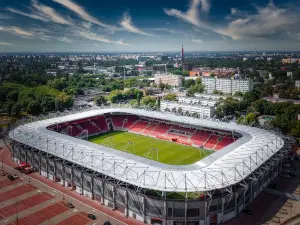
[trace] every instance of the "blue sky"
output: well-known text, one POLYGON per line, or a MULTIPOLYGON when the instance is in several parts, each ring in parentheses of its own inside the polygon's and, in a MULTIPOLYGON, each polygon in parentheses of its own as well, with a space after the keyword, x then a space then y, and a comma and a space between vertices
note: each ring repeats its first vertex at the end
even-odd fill
POLYGON ((0 52, 20 51, 33 52, 41 52, 46 51, 57 52, 74 51, 79 52, 128 51, 179 51, 183 43, 186 51, 216 51, 271 50, 300 50, 300 0, 287 1, 277 0, 269 1, 253 0, 144 0, 66 0, 0 0, 0 52))

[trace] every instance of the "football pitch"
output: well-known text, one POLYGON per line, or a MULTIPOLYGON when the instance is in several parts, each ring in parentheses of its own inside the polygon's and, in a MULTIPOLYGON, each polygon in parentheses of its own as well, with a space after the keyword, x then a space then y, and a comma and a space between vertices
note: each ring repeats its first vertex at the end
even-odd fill
POLYGON ((120 131, 111 132, 90 138, 89 141, 98 144, 110 147, 118 150, 125 151, 129 153, 153 160, 158 161, 162 163, 173 165, 185 165, 192 164, 198 161, 212 153, 211 151, 199 149, 195 147, 187 146, 175 143, 157 139, 150 137, 132 133, 120 131))

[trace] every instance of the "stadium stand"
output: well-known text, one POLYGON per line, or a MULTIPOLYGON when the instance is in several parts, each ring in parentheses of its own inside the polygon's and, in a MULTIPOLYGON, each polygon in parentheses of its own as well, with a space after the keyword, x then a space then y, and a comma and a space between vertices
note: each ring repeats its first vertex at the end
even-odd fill
POLYGON ((200 146, 204 146, 205 143, 208 139, 210 135, 208 132, 200 131, 196 131, 192 137, 191 138, 192 143, 195 145, 200 146))
POLYGON ((219 141, 219 143, 215 146, 214 150, 219 150, 234 142, 235 140, 232 138, 227 137, 223 137, 221 141, 219 141))
POLYGON ((144 130, 148 124, 148 122, 142 121, 137 121, 137 123, 136 123, 132 126, 129 128, 129 132, 132 132, 140 134, 143 130, 144 132, 144 130))
POLYGON ((209 149, 213 149, 214 147, 217 143, 219 139, 220 138, 216 135, 211 135, 204 145, 204 147, 209 149))
POLYGON ((126 129, 130 132, 136 133, 161 139, 169 141, 176 142, 186 145, 193 145, 201 147, 202 146, 207 149, 215 150, 219 150, 234 142, 235 141, 232 137, 213 134, 209 131, 204 131, 196 130, 192 128, 188 128, 175 125, 166 124, 162 122, 160 123, 141 120, 136 116, 130 115, 114 115, 106 116, 102 115, 96 117, 84 119, 67 123, 63 123, 50 126, 49 125, 49 129, 59 132, 65 131, 68 135, 75 137, 80 134, 84 130, 88 130, 89 136, 96 135, 103 132, 107 132, 109 130, 106 122, 106 118, 111 118, 113 124, 116 129, 121 128, 126 129))
POLYGON ((136 121, 138 118, 139 117, 129 115, 124 119, 124 123, 123 128, 129 129, 136 121))
POLYGON ((122 115, 113 115, 112 117, 111 115, 112 122, 113 120, 114 127, 116 127, 123 128, 124 122, 126 121, 124 121, 126 117, 125 117, 122 115))

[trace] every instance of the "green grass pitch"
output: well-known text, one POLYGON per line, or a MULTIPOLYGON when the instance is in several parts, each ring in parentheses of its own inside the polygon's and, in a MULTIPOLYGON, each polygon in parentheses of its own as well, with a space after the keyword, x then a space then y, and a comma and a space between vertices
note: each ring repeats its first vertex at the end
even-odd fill
POLYGON ((154 138, 133 133, 126 132, 120 131, 116 131, 103 134, 102 135, 90 138, 89 141, 94 143, 111 147, 112 141, 108 140, 113 140, 114 144, 113 148, 119 150, 126 151, 132 154, 147 158, 167 164, 174 165, 185 165, 192 164, 200 160, 213 152, 206 150, 201 150, 197 148, 183 145, 154 138), (151 148, 158 148, 158 161, 157 159, 157 155, 155 151, 149 152, 151 148), (135 145, 135 147, 131 144, 127 144, 132 141, 135 145), (146 156, 148 153, 148 157, 146 156))

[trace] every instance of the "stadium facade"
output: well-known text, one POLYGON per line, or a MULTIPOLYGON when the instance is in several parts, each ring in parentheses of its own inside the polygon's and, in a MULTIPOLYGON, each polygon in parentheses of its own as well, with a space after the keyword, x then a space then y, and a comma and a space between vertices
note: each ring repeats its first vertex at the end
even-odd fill
POLYGON ((25 161, 38 169, 40 174, 75 190, 104 204, 129 216, 148 224, 188 225, 219 224, 237 216, 280 172, 282 160, 291 150, 289 139, 272 132, 257 128, 175 115, 138 109, 122 108, 106 108, 62 115, 51 118, 40 118, 18 126, 9 133, 13 161, 25 161), (183 128, 196 129, 219 134, 231 134, 238 139, 198 162, 190 165, 177 166, 165 164, 113 149, 108 146, 98 145, 84 140, 88 132, 83 131, 70 135, 71 129, 69 125, 75 121, 93 124, 101 116, 109 124, 114 116, 133 116, 153 121, 163 121, 169 124, 179 125, 183 128))

